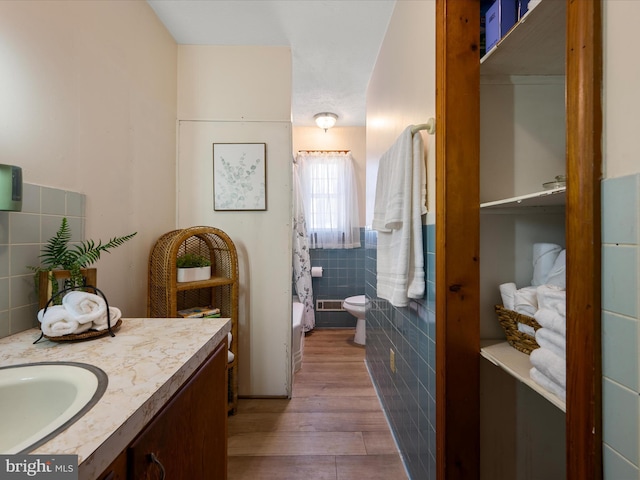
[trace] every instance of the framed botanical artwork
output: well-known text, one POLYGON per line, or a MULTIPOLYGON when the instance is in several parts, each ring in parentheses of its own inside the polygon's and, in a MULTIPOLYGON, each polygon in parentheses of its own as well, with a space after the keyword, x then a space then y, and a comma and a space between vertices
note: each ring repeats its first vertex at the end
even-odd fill
POLYGON ((266 210, 266 143, 213 143, 213 152, 214 210, 218 211, 259 210, 266 210))

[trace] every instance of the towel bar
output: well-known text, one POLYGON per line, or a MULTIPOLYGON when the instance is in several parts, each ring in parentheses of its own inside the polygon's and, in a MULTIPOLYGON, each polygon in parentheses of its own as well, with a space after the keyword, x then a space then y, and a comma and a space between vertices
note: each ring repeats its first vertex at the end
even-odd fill
POLYGON ((418 131, 425 130, 430 134, 434 134, 435 132, 435 120, 434 118, 430 118, 427 122, 428 123, 416 125, 412 128, 411 133, 414 134, 418 132, 418 131))

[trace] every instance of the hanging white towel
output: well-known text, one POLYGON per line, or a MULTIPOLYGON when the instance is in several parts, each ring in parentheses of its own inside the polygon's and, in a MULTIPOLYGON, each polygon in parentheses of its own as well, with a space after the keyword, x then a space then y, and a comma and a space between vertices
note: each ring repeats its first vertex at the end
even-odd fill
POLYGON ((379 164, 372 227, 378 231, 377 250, 377 295, 398 307, 407 306, 410 298, 422 298, 425 290, 421 215, 426 213, 426 171, 424 163, 424 148, 421 135, 411 133, 412 126, 408 126, 389 150, 382 155, 379 164))

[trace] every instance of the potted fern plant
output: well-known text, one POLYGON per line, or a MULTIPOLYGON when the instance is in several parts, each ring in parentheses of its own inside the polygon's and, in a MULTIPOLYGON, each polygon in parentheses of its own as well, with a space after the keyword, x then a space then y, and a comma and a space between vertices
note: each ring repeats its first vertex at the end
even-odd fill
POLYGON ((57 293, 59 288, 57 278, 65 278, 65 287, 79 287, 87 284, 87 276, 91 276, 95 287, 95 268, 92 273, 88 271, 88 267, 97 261, 103 252, 109 253, 113 249, 121 245, 135 236, 137 232, 127 235, 113 238, 103 244, 102 241, 85 240, 79 243, 71 244, 71 232, 67 219, 63 217, 61 225, 56 234, 48 240, 41 252, 41 265, 37 267, 28 267, 35 271, 36 281, 36 290, 42 292, 40 283, 44 278, 47 283, 46 295, 48 299, 57 293))
POLYGON ((185 282, 203 280, 209 279, 211 275, 211 262, 208 258, 198 254, 192 253, 186 253, 176 258, 177 276, 177 282, 185 282))

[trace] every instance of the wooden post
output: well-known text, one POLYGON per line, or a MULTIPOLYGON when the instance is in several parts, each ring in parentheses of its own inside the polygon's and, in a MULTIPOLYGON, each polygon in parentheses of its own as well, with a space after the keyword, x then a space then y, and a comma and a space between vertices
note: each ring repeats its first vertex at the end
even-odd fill
POLYGON ((478 1, 436 0, 436 142, 436 363, 436 409, 437 479, 478 480, 480 471, 479 368, 480 363, 479 292, 479 71, 480 10, 478 1))

